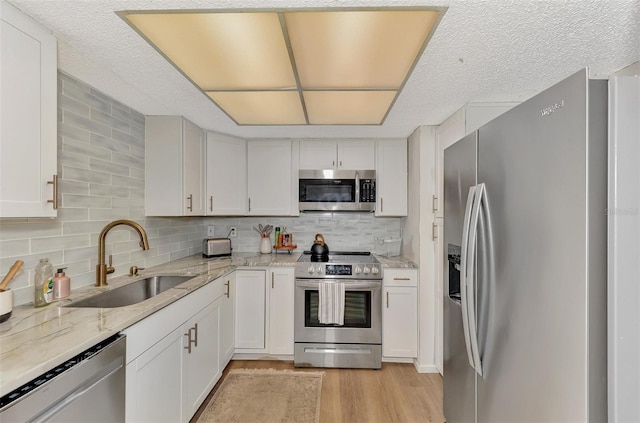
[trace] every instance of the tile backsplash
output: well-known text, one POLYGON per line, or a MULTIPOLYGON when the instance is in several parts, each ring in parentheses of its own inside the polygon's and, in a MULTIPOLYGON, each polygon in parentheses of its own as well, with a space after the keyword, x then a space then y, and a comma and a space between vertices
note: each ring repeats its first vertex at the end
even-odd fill
POLYGON ((111 230, 107 237, 106 253, 113 255, 114 276, 125 274, 130 266, 148 267, 201 252, 202 239, 206 237, 207 226, 214 225, 216 237, 225 237, 232 225, 238 227, 238 237, 231 240, 235 252, 258 252, 260 236, 251 228, 261 223, 288 228, 300 250, 309 248, 316 233, 323 233, 331 250, 373 250, 375 237, 400 235, 402 218, 376 218, 370 213, 302 213, 299 217, 147 218, 144 213, 144 116, 65 73, 58 72, 58 169, 61 206, 56 219, 0 219, 0 276, 4 275, 16 260, 23 260, 25 264, 11 285, 16 305, 32 302, 34 268, 40 258, 48 257, 54 268, 66 267, 65 273, 71 277, 72 289, 93 284, 98 256, 98 235, 105 224, 117 219, 131 219, 141 224, 148 234, 150 250, 141 251, 137 235, 130 227, 119 226, 111 230))

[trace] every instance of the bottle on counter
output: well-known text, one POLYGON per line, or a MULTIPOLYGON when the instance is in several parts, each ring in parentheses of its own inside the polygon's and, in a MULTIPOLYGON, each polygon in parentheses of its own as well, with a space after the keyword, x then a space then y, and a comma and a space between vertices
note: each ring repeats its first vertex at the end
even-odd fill
POLYGON ((281 247, 280 240, 280 227, 275 227, 274 238, 274 246, 277 247, 281 247))
POLYGON ((59 300, 68 297, 70 294, 70 278, 63 272, 66 267, 58 269, 53 280, 53 300, 59 300))
POLYGON ((53 300, 53 268, 47 257, 39 260, 39 262, 35 269, 34 286, 34 307, 42 307, 50 304, 53 300))

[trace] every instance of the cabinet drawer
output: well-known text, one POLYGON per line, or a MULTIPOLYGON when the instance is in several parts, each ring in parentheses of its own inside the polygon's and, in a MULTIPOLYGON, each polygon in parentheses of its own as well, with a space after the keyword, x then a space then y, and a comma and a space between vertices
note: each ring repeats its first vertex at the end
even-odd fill
POLYGON ((388 268, 383 269, 383 286, 400 286, 413 287, 417 286, 417 269, 410 269, 388 268))

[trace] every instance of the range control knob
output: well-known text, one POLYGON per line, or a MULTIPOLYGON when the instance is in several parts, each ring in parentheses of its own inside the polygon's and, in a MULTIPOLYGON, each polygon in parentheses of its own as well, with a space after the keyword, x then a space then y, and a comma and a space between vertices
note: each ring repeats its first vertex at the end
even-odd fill
POLYGON ((371 269, 369 267, 365 266, 363 270, 364 275, 365 274, 368 274, 369 273, 371 269))
POLYGON ((324 273, 325 268, 324 267, 323 265, 319 265, 317 269, 317 272, 320 274, 324 273))
POLYGON ((379 273, 379 269, 376 267, 372 267, 371 271, 373 275, 374 274, 378 274, 379 273))
POLYGON ((362 272, 362 269, 358 266, 356 266, 354 270, 356 274, 358 274, 362 272))
POLYGON ((312 264, 308 269, 308 273, 311 274, 313 274, 315 269, 314 268, 312 264))

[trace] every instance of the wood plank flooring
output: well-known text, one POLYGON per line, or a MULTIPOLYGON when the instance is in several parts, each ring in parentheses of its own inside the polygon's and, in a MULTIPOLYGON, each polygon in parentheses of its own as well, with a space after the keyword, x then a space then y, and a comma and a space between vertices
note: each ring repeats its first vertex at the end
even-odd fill
POLYGON ((224 371, 223 376, 207 399, 191 421, 196 423, 200 414, 229 370, 240 368, 268 368, 304 371, 324 371, 321 399, 320 423, 382 423, 401 422, 440 423, 444 422, 442 403, 442 377, 438 374, 419 374, 412 364, 383 363, 381 370, 358 369, 295 369, 292 361, 240 360, 233 360, 224 371))

